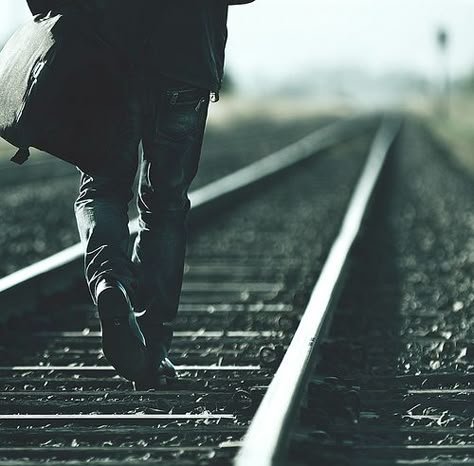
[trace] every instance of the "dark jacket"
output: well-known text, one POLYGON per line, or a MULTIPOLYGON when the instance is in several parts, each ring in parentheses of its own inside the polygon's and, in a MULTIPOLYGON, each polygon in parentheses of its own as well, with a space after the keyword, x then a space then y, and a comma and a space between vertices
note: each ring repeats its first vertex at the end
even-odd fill
MULTIPOLYGON (((70 5, 77 4, 77 0, 27 0, 28 5, 32 13, 35 14, 43 13, 52 10, 57 9, 69 4, 70 5)), ((239 5, 251 3, 255 0, 221 0, 225 3, 229 5, 239 5)), ((98 5, 99 6, 104 4, 106 0, 87 0, 86 3, 98 5)), ((200 1, 198 0, 192 0, 195 1, 200 1)))
POLYGON ((27 0, 33 14, 44 13, 51 10, 76 9, 92 13, 89 17, 97 19, 101 36, 132 64, 145 67, 151 72, 184 82, 217 93, 221 86, 223 74, 225 49, 227 38, 227 10, 229 5, 240 5, 250 3, 255 0, 79 0, 27 0))

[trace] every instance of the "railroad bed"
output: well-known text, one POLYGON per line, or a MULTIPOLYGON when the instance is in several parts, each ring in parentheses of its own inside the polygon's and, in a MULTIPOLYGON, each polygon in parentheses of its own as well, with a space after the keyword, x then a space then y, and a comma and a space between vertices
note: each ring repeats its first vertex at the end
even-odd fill
POLYGON ((474 411, 473 407, 474 381, 473 322, 474 300, 474 183, 452 164, 444 150, 418 122, 409 120, 402 132, 380 182, 373 208, 354 250, 340 301, 334 311, 333 324, 322 347, 319 364, 311 376, 303 417, 293 433, 289 465, 365 466, 474 464, 474 411))
MULTIPOLYGON (((118 377, 101 354, 97 317, 81 279, 46 297, 39 292, 36 313, 11 318, 3 328, 0 376, 3 388, 2 395, 0 464, 75 461, 81 462, 166 460, 166 464, 189 464, 230 461, 262 396, 297 323, 324 255, 337 229, 346 203, 363 164, 377 123, 369 122, 352 122, 336 131, 326 131, 288 151, 290 155, 306 154, 310 158, 265 180, 265 191, 257 185, 249 192, 239 195, 229 207, 216 206, 220 214, 209 221, 209 212, 196 213, 189 248, 179 317, 175 324, 176 333, 170 358, 177 364, 180 378, 164 391, 134 392, 130 383, 118 377), (341 143, 347 132, 354 133, 349 142, 341 143)), ((194 210, 199 207, 199 193, 193 197, 194 210)), ((259 170, 250 169, 250 177, 259 170)))
MULTIPOLYGON (((97 315, 77 271, 61 263, 59 272, 17 275, 19 283, 0 294, 0 301, 11 317, 1 328, 0 465, 65 464, 120 465, 127 464, 213 465, 264 466, 288 460, 288 464, 402 464, 413 459, 406 445, 410 435, 435 444, 444 435, 461 435, 465 445, 470 433, 446 429, 450 403, 440 404, 447 413, 434 419, 428 403, 440 394, 430 388, 457 388, 453 381, 462 373, 465 389, 470 380, 469 365, 457 362, 469 352, 454 344, 446 353, 461 352, 454 358, 434 358, 433 351, 413 350, 413 342, 449 340, 443 323, 452 303, 458 317, 474 300, 467 278, 459 290, 452 278, 445 297, 431 302, 440 271, 457 273, 459 263, 468 277, 472 267, 469 242, 474 226, 469 212, 446 224, 443 216, 455 212, 434 195, 442 178, 450 198, 472 205, 472 196, 461 175, 436 156, 427 163, 424 157, 438 148, 421 129, 409 122, 392 148, 399 126, 397 117, 384 118, 358 118, 326 127, 251 169, 193 193, 192 230, 181 303, 171 357, 178 366, 179 378, 162 391, 133 391, 132 384, 116 376, 101 354, 97 315), (441 227, 455 227, 463 244, 455 243, 441 227), (408 416, 421 422, 405 431, 399 422, 408 416), (254 178, 259 171, 268 175, 246 187, 241 180, 254 178), (453 362, 448 375, 436 374, 447 369, 441 359, 453 362), (423 214, 414 215, 420 202, 429 207, 423 214), (421 176, 414 184, 406 174, 415 172, 421 176), (423 334, 428 327, 432 331, 438 324, 439 335, 423 334), (22 311, 36 311, 16 316, 15 302, 22 311), (425 419, 439 425, 428 430, 425 419), (439 240, 441 255, 432 254, 439 240), (269 165, 280 168, 269 176, 269 165), (287 163, 291 158, 302 159, 294 165, 287 163), (426 325, 420 314, 430 319, 426 325)), ((466 407, 469 393, 448 392, 466 407)), ((427 448, 422 452, 434 455, 454 452, 427 448)), ((467 321, 464 317, 452 331, 466 330, 467 321)), ((459 454, 469 457, 469 448, 459 454)))

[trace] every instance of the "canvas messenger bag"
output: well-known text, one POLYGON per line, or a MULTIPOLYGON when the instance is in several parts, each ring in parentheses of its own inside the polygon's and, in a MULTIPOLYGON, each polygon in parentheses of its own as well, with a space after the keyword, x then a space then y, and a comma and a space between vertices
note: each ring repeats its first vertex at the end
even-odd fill
POLYGON ((19 149, 12 161, 21 164, 29 157, 29 147, 35 147, 76 165, 85 171, 98 173, 107 167, 109 159, 113 156, 111 146, 125 111, 126 95, 126 73, 128 64, 118 56, 116 51, 98 35, 94 19, 83 11, 73 8, 38 14, 15 32, 0 52, 0 136, 19 149))

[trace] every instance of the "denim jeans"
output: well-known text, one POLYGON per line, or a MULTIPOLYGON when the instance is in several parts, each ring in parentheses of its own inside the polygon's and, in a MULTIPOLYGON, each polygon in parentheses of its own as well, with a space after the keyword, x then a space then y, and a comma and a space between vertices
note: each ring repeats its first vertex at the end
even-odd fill
POLYGON ((146 315, 155 322, 171 322, 176 316, 182 283, 186 238, 185 220, 189 208, 188 189, 197 171, 209 103, 209 91, 195 88, 182 82, 166 79, 155 79, 142 75, 131 79, 128 110, 111 147, 114 162, 106 176, 81 172, 80 191, 74 206, 79 233, 85 248, 84 266, 86 279, 92 298, 96 304, 96 285, 102 278, 118 279, 130 295, 135 311, 146 310, 146 315), (139 216, 139 233, 132 248, 128 226, 128 205, 133 197, 133 184, 137 169, 139 169, 139 187, 137 201, 139 216), (138 148, 141 140, 144 154, 139 161, 138 148))

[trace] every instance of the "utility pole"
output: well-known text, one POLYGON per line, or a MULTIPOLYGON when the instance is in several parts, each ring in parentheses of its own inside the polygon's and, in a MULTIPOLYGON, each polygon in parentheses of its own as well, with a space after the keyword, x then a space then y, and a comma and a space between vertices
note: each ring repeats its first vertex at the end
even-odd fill
POLYGON ((449 35, 446 29, 442 27, 440 27, 437 32, 437 43, 440 55, 440 81, 438 101, 438 111, 441 116, 447 117, 449 116, 450 98, 450 87, 449 64, 449 35))

